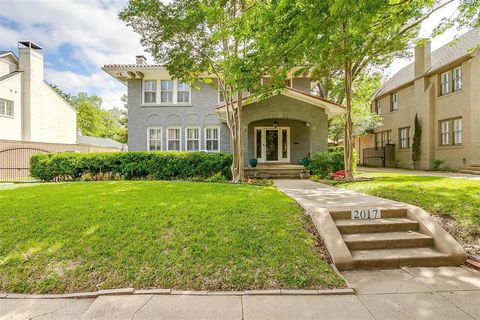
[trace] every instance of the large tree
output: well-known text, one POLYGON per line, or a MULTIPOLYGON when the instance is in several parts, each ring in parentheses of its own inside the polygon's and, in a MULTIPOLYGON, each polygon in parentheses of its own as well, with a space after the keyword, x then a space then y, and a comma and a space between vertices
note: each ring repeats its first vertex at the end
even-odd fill
POLYGON ((166 2, 159 0, 131 0, 126 8, 121 11, 120 18, 141 35, 141 43, 152 56, 167 69, 171 76, 194 86, 203 82, 212 83, 220 88, 225 98, 227 124, 230 130, 233 159, 232 170, 233 182, 243 181, 242 119, 242 105, 245 91, 250 91, 261 82, 260 61, 254 58, 255 51, 253 47, 255 43, 251 36, 250 24, 252 20, 247 18, 247 12, 255 7, 256 1, 248 0, 179 0, 166 2))
POLYGON ((297 63, 303 62, 307 68, 313 68, 327 73, 340 72, 343 83, 345 114, 345 170, 347 179, 353 179, 352 166, 353 155, 352 86, 356 78, 368 67, 383 67, 389 65, 395 58, 404 56, 409 44, 417 37, 421 22, 428 18, 432 13, 448 4, 452 0, 366 0, 362 1, 354 0, 326 0, 319 2, 315 0, 298 0, 296 1, 278 1, 283 4, 288 3, 287 8, 296 12, 294 16, 296 31, 289 41, 292 48, 298 48, 292 51, 292 55, 297 57, 297 63))

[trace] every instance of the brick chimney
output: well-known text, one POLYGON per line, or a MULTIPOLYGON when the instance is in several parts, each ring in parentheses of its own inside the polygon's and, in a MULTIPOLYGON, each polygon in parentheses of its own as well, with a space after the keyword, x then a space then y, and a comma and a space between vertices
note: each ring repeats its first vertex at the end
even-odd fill
POLYGON ((136 64, 139 65, 146 65, 147 63, 146 57, 142 55, 137 55, 136 58, 136 64))
POLYGON ((431 39, 420 39, 415 47, 414 52, 414 74, 415 78, 421 76, 431 68, 431 39))

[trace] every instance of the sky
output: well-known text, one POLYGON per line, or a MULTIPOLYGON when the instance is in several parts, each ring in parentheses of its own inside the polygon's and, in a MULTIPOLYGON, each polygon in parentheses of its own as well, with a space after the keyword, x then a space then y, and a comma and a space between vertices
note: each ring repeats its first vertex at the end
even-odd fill
MULTIPOLYGON (((139 41, 140 37, 124 24, 118 17, 118 13, 126 4, 128 0, 0 0, 0 50, 10 50, 17 54, 17 41, 22 40, 29 40, 38 44, 44 49, 45 71, 45 80, 58 86, 67 93, 77 94, 83 92, 99 95, 103 100, 103 107, 108 108, 122 105, 121 96, 126 93, 126 87, 100 69, 104 64, 119 63, 135 63, 135 55, 144 54, 149 62, 154 62, 149 54, 145 53, 139 41)), ((449 17, 455 10, 457 3, 455 2, 440 10, 422 24, 420 37, 429 37, 433 29, 443 17, 449 17)), ((454 29, 432 40, 432 51, 452 40, 459 33, 454 29)), ((385 72, 391 75, 410 62, 406 58, 394 62, 385 72)))

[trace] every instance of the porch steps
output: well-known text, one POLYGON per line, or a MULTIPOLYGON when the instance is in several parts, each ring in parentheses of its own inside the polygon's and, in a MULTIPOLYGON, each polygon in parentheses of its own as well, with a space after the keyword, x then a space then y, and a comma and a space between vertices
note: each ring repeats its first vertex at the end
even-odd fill
POLYGON ((350 211, 330 211, 331 216, 352 257, 353 269, 381 269, 398 268, 404 266, 451 266, 459 264, 447 254, 437 249, 434 245, 434 238, 421 232, 419 222, 408 218, 406 209, 400 208, 382 210, 382 219, 352 220, 350 211))
POLYGON ((254 168, 249 167, 244 169, 244 175, 246 178, 255 179, 307 179, 310 177, 308 169, 300 165, 291 165, 283 164, 275 165, 260 165, 254 168))
POLYGON ((463 173, 476 175, 480 175, 480 166, 471 166, 471 167, 461 170, 459 170, 459 173, 463 173))

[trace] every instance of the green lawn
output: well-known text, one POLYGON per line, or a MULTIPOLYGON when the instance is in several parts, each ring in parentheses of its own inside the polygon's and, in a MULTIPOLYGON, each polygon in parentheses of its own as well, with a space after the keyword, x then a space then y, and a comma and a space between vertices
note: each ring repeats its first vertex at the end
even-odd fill
POLYGON ((172 288, 202 290, 230 290, 276 288, 319 288, 344 286, 343 282, 318 255, 314 236, 306 231, 308 222, 306 216, 292 200, 271 187, 206 183, 149 181, 117 181, 113 182, 86 182, 46 184, 0 190, 0 292, 30 292, 45 293, 83 291, 123 287, 146 288, 172 288))
POLYGON ((342 184, 338 186, 373 195, 416 205, 433 214, 447 215, 455 219, 463 229, 461 230, 455 230, 453 236, 461 238, 468 237, 480 245, 480 181, 454 178, 432 177, 390 173, 366 173, 359 176, 375 178, 371 181, 355 182, 347 184, 342 184))

